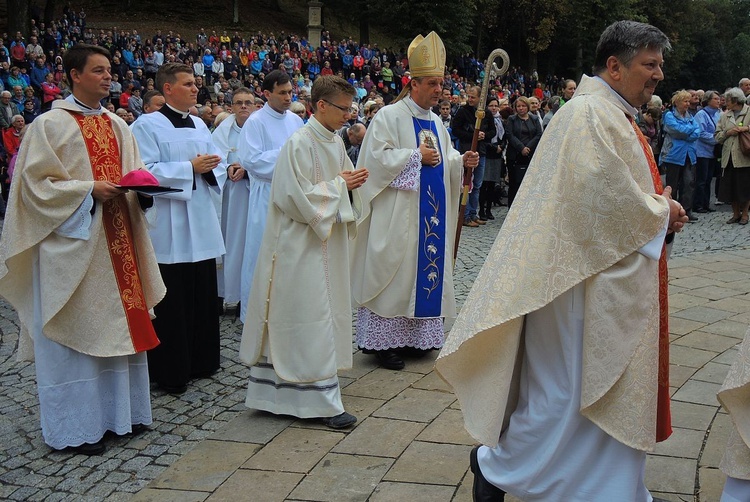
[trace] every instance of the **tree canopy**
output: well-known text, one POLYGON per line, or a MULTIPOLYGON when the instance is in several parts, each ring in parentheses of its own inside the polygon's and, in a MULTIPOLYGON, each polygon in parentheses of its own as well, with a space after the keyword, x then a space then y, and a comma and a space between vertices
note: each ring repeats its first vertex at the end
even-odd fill
POLYGON ((495 47, 505 48, 511 56, 511 64, 528 70, 537 69, 539 73, 578 78, 590 70, 597 41, 604 28, 616 20, 629 19, 651 23, 667 33, 674 49, 665 56, 665 80, 659 91, 666 93, 679 88, 697 88, 723 90, 729 86, 736 86, 740 78, 750 74, 750 0, 453 0, 449 1, 425 0, 397 3, 386 0, 328 0, 324 2, 331 11, 354 17, 366 16, 365 21, 382 28, 388 26, 394 34, 404 33, 403 41, 404 47, 414 35, 435 30, 443 37, 451 61, 455 55, 471 51, 483 59, 495 47))

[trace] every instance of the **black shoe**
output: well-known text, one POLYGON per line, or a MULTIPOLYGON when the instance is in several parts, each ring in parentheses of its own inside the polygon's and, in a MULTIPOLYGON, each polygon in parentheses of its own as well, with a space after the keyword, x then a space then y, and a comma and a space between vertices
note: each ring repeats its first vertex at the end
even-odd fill
POLYGON ((697 213, 702 213, 700 214, 708 213, 709 211, 708 209, 704 208, 699 208, 694 211, 697 213))
POLYGON ((103 439, 101 439, 95 443, 85 443, 79 446, 66 448, 67 450, 75 452, 75 453, 90 456, 96 455, 100 455, 105 452, 106 448, 105 444, 103 439))
POLYGON ((347 428, 351 426, 357 422, 357 418, 354 416, 346 412, 344 412, 336 416, 320 418, 321 423, 326 426, 330 428, 337 429, 342 429, 347 428))
POLYGON ((470 468, 474 476, 472 492, 474 502, 499 502, 504 500, 505 492, 488 482, 482 473, 478 463, 477 453, 479 446, 475 446, 471 451, 470 456, 470 468))
POLYGON ((716 210, 710 207, 705 207, 707 208, 704 208, 706 212, 711 213, 711 212, 715 212, 716 210))
POLYGON ((377 351, 373 349, 368 349, 363 347, 359 347, 358 345, 358 349, 364 354, 376 354, 377 351))
POLYGON ((699 221, 699 219, 691 213, 687 215, 689 219, 688 222, 691 223, 699 221))
POLYGON ((404 361, 397 355, 395 351, 389 350, 381 350, 376 352, 376 356, 381 366, 387 369, 396 370, 402 370, 405 366, 404 361))
POLYGON ((485 212, 485 216, 487 220, 494 220, 495 218, 492 214, 490 210, 488 210, 485 212))
POLYGON ((131 431, 130 435, 135 436, 143 433, 149 430, 148 426, 144 424, 133 424, 131 427, 131 431))
POLYGON ((187 384, 172 386, 167 385, 157 384, 158 388, 169 394, 174 395, 180 395, 184 394, 187 390, 187 384))

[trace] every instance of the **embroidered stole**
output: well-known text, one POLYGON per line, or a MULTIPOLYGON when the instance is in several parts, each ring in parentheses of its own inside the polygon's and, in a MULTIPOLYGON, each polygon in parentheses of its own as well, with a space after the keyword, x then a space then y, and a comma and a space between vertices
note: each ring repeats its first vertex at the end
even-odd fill
POLYGON ((424 166, 420 169, 419 204, 419 245, 418 249, 415 306, 414 317, 423 318, 440 317, 442 310, 443 276, 445 268, 446 238, 446 199, 444 177, 444 156, 434 123, 430 120, 425 120, 412 117, 418 146, 424 142, 441 153, 438 166, 424 166))
MULTIPOLYGON (((126 199, 122 195, 103 202, 102 219, 113 269, 135 352, 140 352, 154 348, 160 343, 154 330, 147 307, 138 268, 130 217, 126 199)), ((71 112, 81 131, 91 163, 94 180, 119 183, 122 175, 122 168, 119 147, 109 118, 105 115, 87 115, 71 112)))
MULTIPOLYGON (((668 288, 668 275, 666 253, 666 243, 662 248, 659 264, 659 350, 656 442, 665 441, 672 434, 670 404, 669 371, 668 288)), ((632 117, 628 116, 648 162, 656 193, 660 195, 664 192, 660 175, 649 143, 632 117)))

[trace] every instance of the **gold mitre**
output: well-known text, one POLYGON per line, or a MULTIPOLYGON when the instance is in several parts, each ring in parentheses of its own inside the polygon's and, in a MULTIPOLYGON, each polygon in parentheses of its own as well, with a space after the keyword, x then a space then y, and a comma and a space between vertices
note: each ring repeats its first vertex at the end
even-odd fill
POLYGON ((408 49, 407 54, 409 62, 409 69, 412 77, 443 77, 445 68, 446 54, 444 45, 438 34, 432 31, 425 37, 418 35, 411 43, 408 49))

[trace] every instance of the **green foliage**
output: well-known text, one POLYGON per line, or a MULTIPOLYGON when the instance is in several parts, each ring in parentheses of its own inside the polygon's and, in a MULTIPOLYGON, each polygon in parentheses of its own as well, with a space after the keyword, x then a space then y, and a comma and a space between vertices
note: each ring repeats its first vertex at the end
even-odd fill
MULTIPOLYGON (((735 86, 741 77, 750 75, 750 0, 453 0, 449 2, 434 0, 417 0, 410 2, 392 2, 385 0, 373 0, 367 3, 371 26, 387 26, 397 37, 402 33, 404 46, 418 33, 425 34, 431 30, 437 31, 443 39, 450 56, 475 49, 480 58, 485 57, 493 48, 502 47, 508 51, 513 65, 528 69, 536 68, 541 72, 577 78, 591 68, 597 41, 604 28, 616 20, 629 19, 651 23, 666 32, 674 49, 665 55, 665 81, 658 90, 666 95, 680 88, 696 88, 724 90, 729 85, 735 86)), ((360 3, 343 0, 332 0, 325 3, 356 15, 360 3)))

